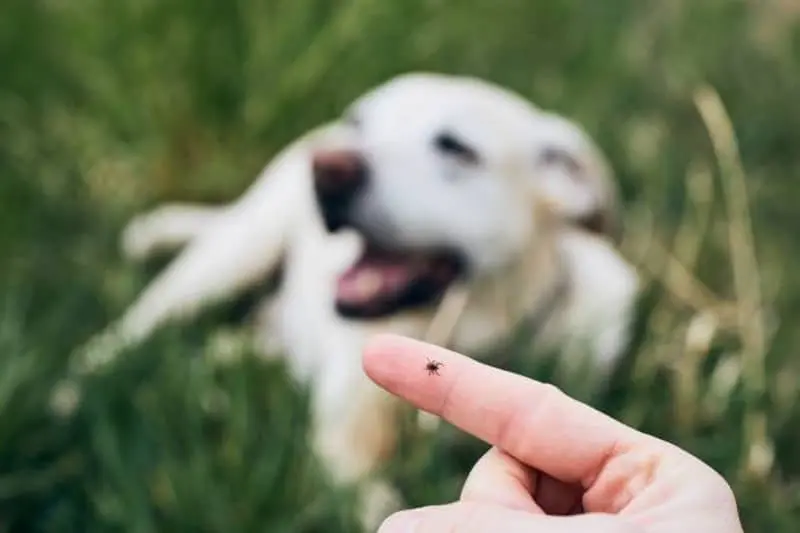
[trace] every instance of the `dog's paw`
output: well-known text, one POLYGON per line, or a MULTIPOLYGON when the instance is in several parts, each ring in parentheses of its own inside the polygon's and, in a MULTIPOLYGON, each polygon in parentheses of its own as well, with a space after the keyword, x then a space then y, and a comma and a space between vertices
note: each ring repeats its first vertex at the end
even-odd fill
POLYGON ((127 224, 122 233, 120 243, 120 248, 122 253, 125 258, 131 261, 144 261, 153 254, 157 246, 157 241, 154 230, 152 217, 145 215, 136 217, 127 224))
POLYGON ((82 376, 98 372, 114 363, 127 344, 126 338, 113 328, 109 329, 93 337, 85 344, 73 352, 70 357, 69 371, 76 376, 82 376))
POLYGON ((441 419, 437 416, 427 412, 423 411, 417 411, 417 424, 418 428, 424 432, 431 433, 435 432, 439 427, 441 423, 441 419))
POLYGON ((366 484, 362 489, 358 512, 359 520, 365 532, 377 531, 385 519, 396 512, 402 510, 404 506, 403 500, 398 491, 387 483, 382 481, 374 481, 366 484))
POLYGON ((124 345, 123 338, 111 329, 93 337, 85 344, 78 348, 70 354, 67 368, 68 376, 56 384, 52 390, 49 403, 51 412, 60 418, 67 419, 77 410, 82 398, 80 383, 82 377, 96 372, 113 363, 124 345))

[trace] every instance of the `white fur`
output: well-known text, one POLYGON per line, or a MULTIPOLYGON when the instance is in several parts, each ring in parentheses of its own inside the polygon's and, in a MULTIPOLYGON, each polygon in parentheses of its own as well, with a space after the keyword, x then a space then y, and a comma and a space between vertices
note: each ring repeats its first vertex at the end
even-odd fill
MULTIPOLYGON (((553 258, 563 258, 570 285, 569 298, 549 316, 537 342, 553 348, 585 341, 605 376, 628 343, 628 329, 638 284, 637 275, 606 238, 569 225, 596 209, 613 210, 614 187, 602 156, 582 131, 567 119, 542 111, 517 95, 480 80, 427 74, 415 74, 398 77, 360 97, 347 112, 360 122, 358 128, 338 121, 316 129, 278 154, 241 198, 225 207, 168 205, 133 220, 124 233, 123 250, 131 259, 142 259, 157 250, 183 247, 178 256, 88 352, 102 350, 105 362, 125 347, 142 340, 169 320, 187 319, 210 303, 230 298, 268 276, 283 259, 285 276, 276 296, 262 303, 256 323, 258 349, 267 354, 279 349, 287 358, 294 378, 310 384, 313 392, 314 446, 339 484, 365 480, 392 449, 394 400, 368 380, 361 369, 361 351, 367 339, 376 332, 390 332, 423 338, 435 309, 403 313, 371 322, 349 321, 338 315, 333 306, 336 275, 354 261, 363 242, 355 232, 326 233, 313 196, 309 154, 317 147, 350 147, 366 155, 372 187, 356 213, 366 225, 375 224, 382 239, 407 246, 456 245, 467 255, 476 275, 465 284, 470 296, 450 342, 453 348, 473 354, 500 340, 538 306, 561 273, 553 258), (442 129, 452 132, 476 148, 483 162, 472 168, 441 155, 431 141, 442 129), (537 159, 544 148, 558 148, 581 164, 580 175, 570 174, 570 168, 537 159), (545 205, 566 223, 549 225, 536 216, 545 205)), ((391 487, 378 478, 365 484, 363 518, 368 528, 399 504, 391 487)))

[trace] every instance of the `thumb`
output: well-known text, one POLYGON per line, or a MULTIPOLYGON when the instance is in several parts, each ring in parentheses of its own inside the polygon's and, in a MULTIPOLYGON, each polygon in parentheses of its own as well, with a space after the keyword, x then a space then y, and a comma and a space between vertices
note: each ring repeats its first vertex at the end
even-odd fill
POLYGON ((389 517, 381 526, 378 533, 487 533, 501 532, 510 533, 642 533, 643 530, 613 515, 595 513, 567 517, 539 515, 523 511, 509 509, 495 505, 459 502, 446 505, 426 507, 397 513, 389 517))

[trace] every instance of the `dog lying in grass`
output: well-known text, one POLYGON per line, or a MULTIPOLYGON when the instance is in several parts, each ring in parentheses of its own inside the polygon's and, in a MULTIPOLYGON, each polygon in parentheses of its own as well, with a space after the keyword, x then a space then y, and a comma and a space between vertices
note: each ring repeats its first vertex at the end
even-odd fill
MULTIPOLYGON (((119 319, 88 345, 83 361, 109 360, 169 322, 190 319, 207 306, 242 294, 280 270, 278 289, 259 303, 253 324, 260 353, 284 355, 295 379, 311 386, 314 448, 337 484, 361 482, 361 516, 365 527, 374 529, 384 516, 402 504, 391 486, 373 473, 391 455, 396 438, 396 402, 371 383, 361 368, 361 348, 375 332, 391 332, 447 345, 463 353, 482 354, 520 327, 530 330, 535 348, 556 350, 562 358, 588 355, 594 379, 604 381, 625 349, 638 286, 637 274, 615 249, 616 188, 604 157, 588 136, 571 120, 541 109, 512 92, 479 79, 414 72, 394 78, 359 97, 341 117, 310 132, 278 154, 240 199, 223 206, 168 204, 133 219, 122 235, 126 257, 141 261, 157 251, 178 251, 176 256, 119 319)), ((437 379, 421 367, 419 379, 437 379)))

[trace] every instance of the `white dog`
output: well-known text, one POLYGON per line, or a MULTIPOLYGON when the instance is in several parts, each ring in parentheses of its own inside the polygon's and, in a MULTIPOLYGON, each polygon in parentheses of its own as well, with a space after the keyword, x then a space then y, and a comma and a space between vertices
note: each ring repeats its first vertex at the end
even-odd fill
POLYGON ((170 204, 134 220, 124 232, 123 247, 129 258, 143 259, 157 250, 184 248, 110 330, 92 343, 85 362, 96 356, 108 361, 123 348, 140 341, 169 320, 188 319, 204 306, 235 296, 282 269, 278 292, 263 301, 255 323, 261 352, 285 354, 295 378, 312 386, 314 446, 337 483, 363 481, 363 525, 372 528, 398 503, 389 485, 370 476, 391 453, 395 440, 395 401, 365 378, 360 361, 363 344, 375 332, 391 332, 430 340, 469 354, 483 353, 519 326, 534 330, 536 347, 559 349, 567 357, 575 346, 585 346, 599 376, 606 376, 626 346, 638 285, 637 273, 617 254, 612 237, 616 191, 604 158, 588 137, 571 121, 540 109, 511 92, 477 79, 431 74, 407 74, 380 85, 353 103, 344 118, 315 130, 279 153, 242 197, 224 208, 170 204))

